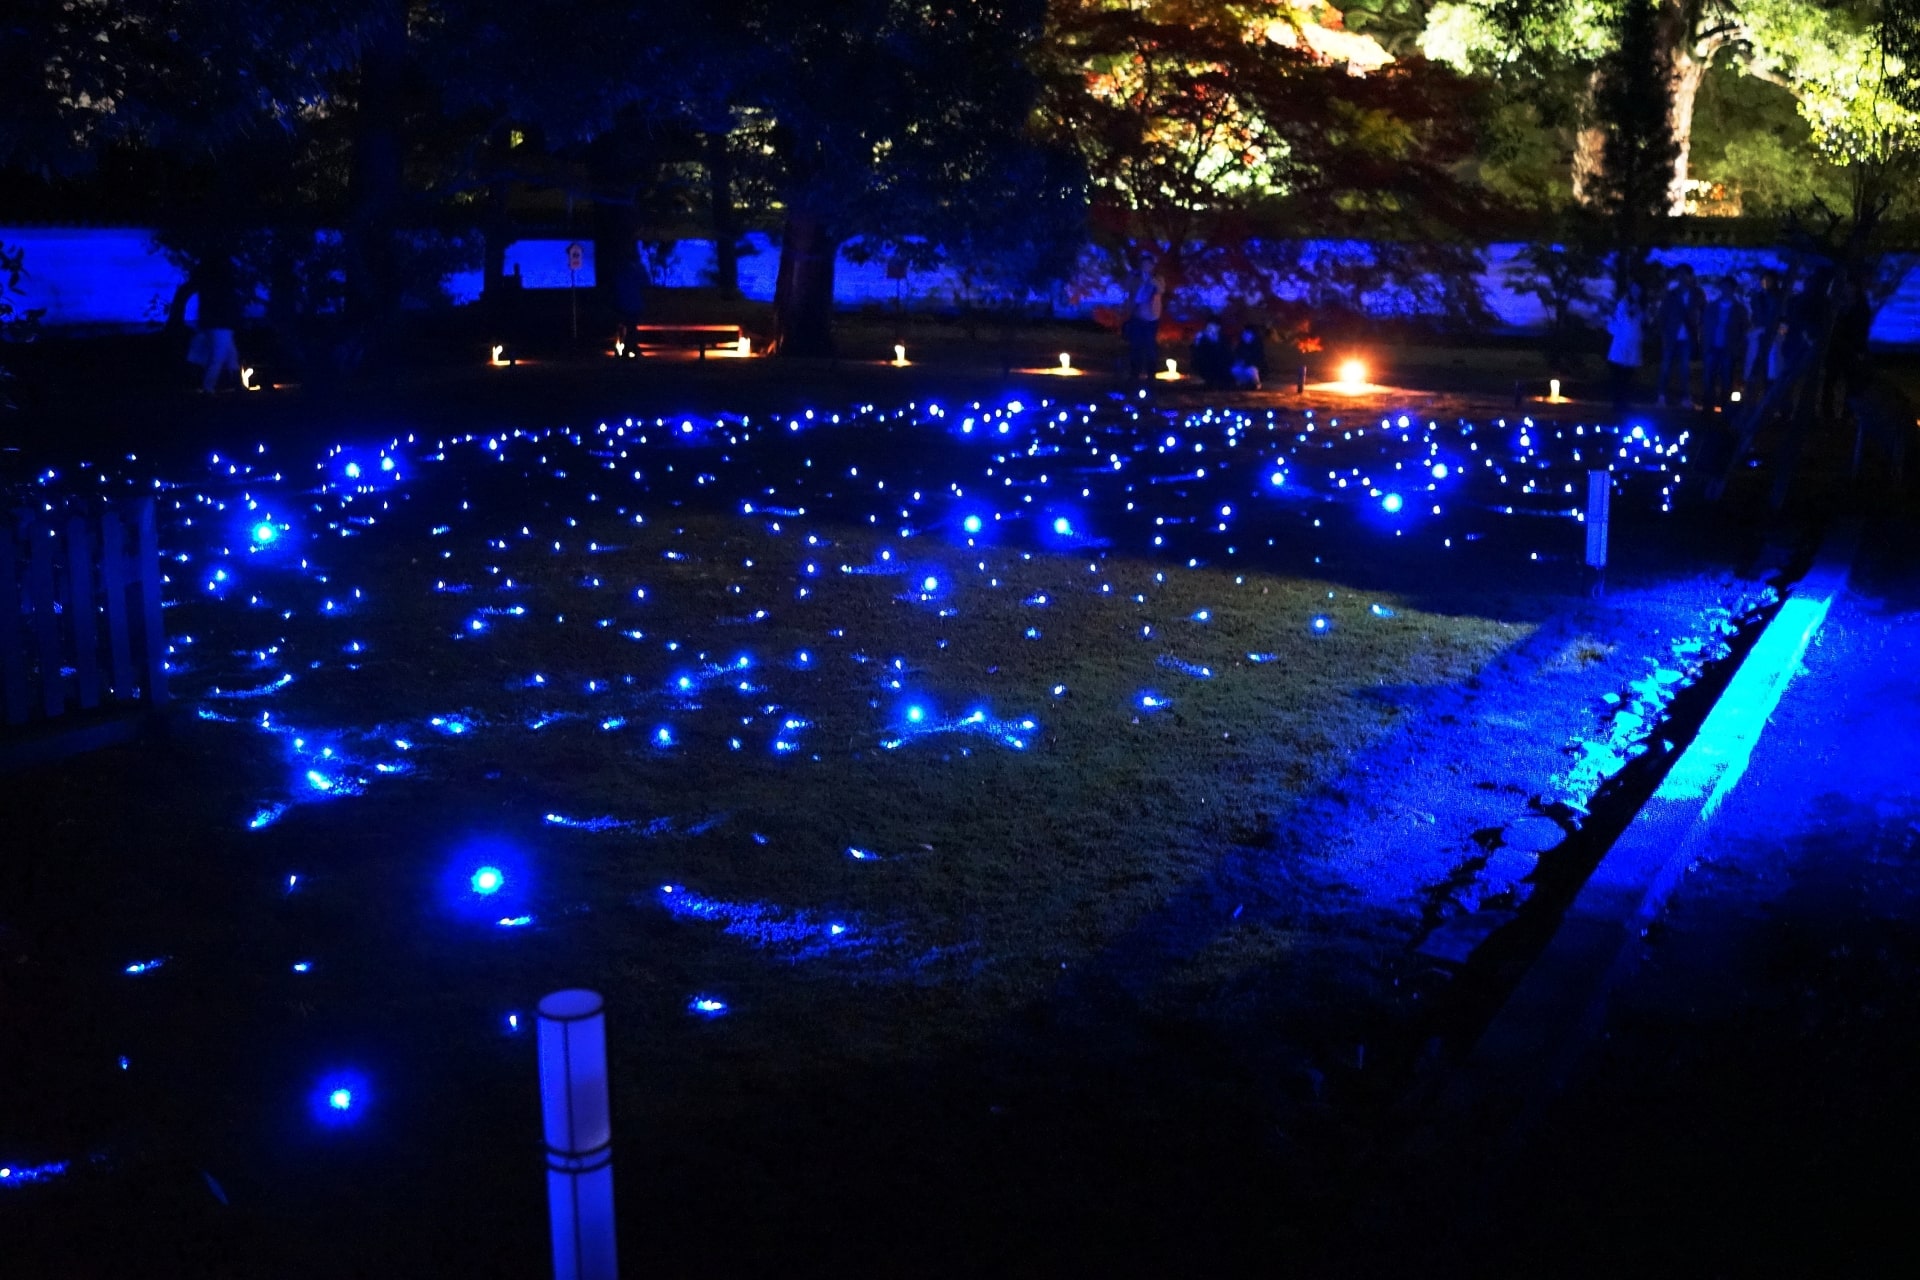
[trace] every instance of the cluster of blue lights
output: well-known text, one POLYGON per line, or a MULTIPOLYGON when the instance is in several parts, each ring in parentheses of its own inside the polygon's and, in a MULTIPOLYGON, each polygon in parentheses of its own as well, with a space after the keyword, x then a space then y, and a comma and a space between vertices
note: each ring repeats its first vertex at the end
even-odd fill
MULTIPOLYGON (((1090 614, 1136 639, 1137 684, 1175 688, 1185 718, 1240 667, 1232 654, 1192 661, 1239 623, 1228 590, 1154 614, 1169 573, 1229 570, 1281 545, 1318 555, 1418 540, 1426 551, 1526 563, 1575 554, 1586 469, 1610 470, 1621 506, 1671 510, 1690 439, 1648 425, 1362 418, 1275 409, 1164 410, 1125 398, 1084 404, 1025 398, 741 417, 629 419, 582 430, 502 431, 336 447, 296 468, 217 454, 203 482, 145 481, 165 496, 165 564, 186 630, 169 646, 169 673, 214 732, 269 735, 278 782, 233 814, 268 849, 314 810, 502 757, 534 730, 642 763, 665 778, 684 768, 798 770, 942 737, 955 757, 975 747, 1024 754, 1063 730, 1022 709, 1067 695, 1070 672, 1045 665, 1090 614), (440 689, 437 715, 368 693, 360 726, 329 723, 312 708, 351 706, 352 674, 403 657, 391 624, 431 608, 434 647, 497 672, 510 703, 477 711, 440 689), (1020 649, 1020 684, 947 641, 1016 598, 1028 609, 999 639, 1020 649), (876 643, 838 589, 886 579, 879 601, 926 641, 902 657, 876 643), (678 538, 675 510, 690 502, 731 513, 742 545, 678 538), (352 578, 399 547, 422 562, 415 599, 391 576, 372 592, 352 578), (1076 586, 1014 573, 1038 554, 1070 567, 1076 586), (1128 587, 1110 555, 1149 562, 1155 582, 1128 587), (697 564, 715 587, 694 606, 677 594, 697 564), (521 647, 535 634, 557 638, 535 663, 521 647), (871 448, 896 432, 915 448, 871 448)), ((568 909, 541 896, 539 840, 697 834, 724 819, 564 812, 576 802, 557 790, 525 820, 528 848, 462 847, 438 868, 441 907, 482 933, 542 926, 516 948, 564 928, 568 909)), ((664 890, 667 912, 786 958, 861 954, 890 932, 845 915, 664 890)), ((1239 640, 1283 649, 1305 634, 1339 650, 1334 614, 1301 610, 1285 619, 1291 636, 1239 640)), ((336 1119, 360 1113, 369 1087, 357 1078, 329 1081, 317 1109, 336 1119)), ((1157 688, 1097 707, 1120 725, 1175 705, 1157 688)), ((845 846, 884 878, 908 853, 845 846)), ((1615 718, 1654 714, 1671 689, 1658 685, 1615 718)), ((708 1018, 729 1012, 726 1001, 702 994, 686 1007, 708 1018)), ((267 870, 274 893, 305 883, 283 866, 267 870)), ((130 976, 160 968, 159 957, 124 966, 130 976)), ((1249 665, 1282 662, 1282 653, 1254 651, 1249 665)), ((1346 628, 1375 624, 1340 610, 1346 628)))

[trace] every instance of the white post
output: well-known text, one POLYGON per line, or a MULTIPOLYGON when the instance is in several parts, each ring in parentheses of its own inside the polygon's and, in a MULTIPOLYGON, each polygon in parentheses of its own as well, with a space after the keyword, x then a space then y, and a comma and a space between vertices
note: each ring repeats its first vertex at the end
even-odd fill
POLYGON ((1597 570, 1604 570, 1607 564, 1610 509, 1611 475, 1608 471, 1590 470, 1588 474, 1588 488, 1586 512, 1586 565, 1597 570))
POLYGON ((597 992, 576 989, 550 993, 538 1005, 538 1054, 547 1158, 553 1264, 556 1280, 618 1280, 612 1179, 610 1120, 603 999, 597 992))

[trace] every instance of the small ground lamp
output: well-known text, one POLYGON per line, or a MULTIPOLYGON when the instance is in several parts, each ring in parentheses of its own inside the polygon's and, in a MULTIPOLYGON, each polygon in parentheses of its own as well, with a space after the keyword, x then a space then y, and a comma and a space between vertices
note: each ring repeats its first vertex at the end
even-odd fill
POLYGON ((1348 386, 1363 386, 1367 384, 1367 370, 1365 364, 1357 359, 1348 359, 1340 364, 1338 372, 1338 380, 1340 384, 1348 386))
POLYGON ((907 359, 905 345, 896 343, 893 347, 894 358, 890 363, 895 367, 905 367, 910 363, 907 359))
POLYGON ((491 346, 489 363, 496 367, 504 367, 514 364, 514 359, 508 355, 505 344, 496 343, 491 346))
POLYGON ((1553 377, 1549 382, 1549 395, 1547 399, 1547 403, 1561 404, 1571 402, 1568 398, 1563 396, 1561 390, 1561 380, 1553 377))
POLYGON ((1165 363, 1165 370, 1155 375, 1156 379, 1168 381, 1176 381, 1181 378, 1177 365, 1177 361, 1169 358, 1165 363))
POLYGON ((735 354, 739 357, 745 358, 751 356, 751 338, 743 334, 737 338, 735 346, 735 354))

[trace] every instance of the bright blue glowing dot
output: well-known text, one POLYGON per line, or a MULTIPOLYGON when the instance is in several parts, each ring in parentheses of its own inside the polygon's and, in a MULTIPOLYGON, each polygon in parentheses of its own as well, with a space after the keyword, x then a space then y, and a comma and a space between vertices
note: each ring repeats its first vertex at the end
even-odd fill
POLYGON ((311 968, 310 962, 301 961, 292 965, 293 972, 303 974, 309 972, 311 968))
POLYGON ((1317 615, 1311 621, 1311 629, 1316 632, 1325 632, 1330 630, 1332 624, 1330 619, 1324 615, 1317 615))
POLYGON ((907 708, 906 716, 909 722, 916 723, 922 722, 924 718, 924 709, 917 705, 907 708))
POLYGON ((382 457, 380 465, 380 469, 384 472, 390 472, 394 470, 395 466, 394 460, 390 457, 382 457))
POLYGON ((505 928, 517 928, 529 926, 532 922, 532 917, 524 915, 516 917, 504 917, 497 921, 497 926, 505 928))
POLYGON ((337 1088, 328 1095, 328 1106, 337 1111, 348 1111, 352 1106, 354 1100, 352 1090, 345 1088, 337 1088))
POLYGON ((811 659, 810 654, 806 651, 801 651, 798 655, 798 662, 802 665, 810 664, 811 659))
POLYGON ((691 678, 686 676, 682 676, 677 679, 676 684, 679 689, 683 691, 690 690, 693 686, 693 682, 691 678))
POLYGON ((361 475, 361 469, 357 463, 349 462, 345 469, 345 473, 348 478, 358 479, 361 475))
POLYGON ((1431 473, 1435 479, 1445 479, 1449 474, 1449 469, 1446 463, 1435 463, 1431 469, 1431 473))
POLYGON ((923 593, 933 593, 938 589, 939 583, 937 578, 933 576, 925 577, 921 585, 923 593))
POLYGON ((517 1014, 511 1013, 506 1017, 506 1021, 509 1031, 517 1031, 519 1027, 517 1014))
POLYGON ((470 881, 473 892, 483 896, 489 895, 499 890, 504 885, 504 873, 494 866, 483 866, 474 873, 470 881))
POLYGON ((1273 486, 1278 487, 1284 484, 1285 477, 1283 472, 1275 471, 1269 477, 1269 483, 1273 486))
POLYGON ((674 740, 672 732, 669 728, 662 726, 655 731, 654 738, 655 743, 660 746, 671 746, 674 740))
POLYGON ((1065 517, 1057 517, 1053 522, 1052 527, 1055 534, 1064 536, 1071 533, 1072 529, 1070 520, 1065 517))
POLYGON ((333 781, 317 771, 309 770, 306 774, 306 780, 314 789, 322 791, 330 791, 334 785, 333 781))
POLYGON ((255 526, 252 531, 252 536, 255 543, 262 546, 272 543, 278 535, 278 531, 272 523, 263 521, 255 526))
POLYGON ((696 997, 687 1005, 690 1012, 710 1017, 724 1014, 728 1007, 724 1001, 709 997, 696 997))
POLYGON ((1383 509, 1389 513, 1397 513, 1402 509, 1403 500, 1399 494, 1389 493, 1383 497, 1382 502, 1383 509))
POLYGON ((970 534, 978 534, 981 530, 984 524, 978 515, 968 515, 963 522, 963 529, 970 534))

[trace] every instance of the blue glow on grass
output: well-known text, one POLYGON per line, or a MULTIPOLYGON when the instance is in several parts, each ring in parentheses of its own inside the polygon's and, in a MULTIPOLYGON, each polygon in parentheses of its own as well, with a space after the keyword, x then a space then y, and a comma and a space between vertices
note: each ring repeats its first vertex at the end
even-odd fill
POLYGON ((165 964, 165 958, 155 958, 129 964, 124 969, 125 974, 138 976, 156 970, 165 964))
POLYGON ((728 1012, 729 1006, 725 1001, 709 996, 697 996, 689 1000, 688 1011, 699 1016, 711 1018, 723 1016, 728 1012))
POLYGON ((69 1168, 69 1162, 62 1161, 30 1166, 0 1165, 0 1186, 17 1186, 48 1181, 66 1174, 69 1168))
POLYGON ((287 810, 287 806, 283 804, 273 804, 259 810, 248 820, 248 827, 252 830, 259 830, 271 825, 284 815, 287 810))
POLYGON ((1331 618, 1325 615, 1316 615, 1309 621, 1309 630, 1316 635, 1322 635, 1330 633, 1334 629, 1334 624, 1331 618))
POLYGON ((533 922, 533 917, 529 915, 522 915, 511 917, 503 917, 497 920, 497 926, 503 928, 522 928, 530 926, 533 922))
POLYGON ((549 812, 544 815, 544 821, 550 825, 596 833, 634 828, 637 824, 631 821, 622 820, 609 816, 588 819, 572 818, 557 813, 549 812))

